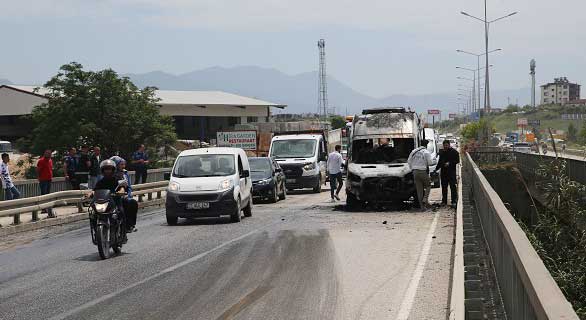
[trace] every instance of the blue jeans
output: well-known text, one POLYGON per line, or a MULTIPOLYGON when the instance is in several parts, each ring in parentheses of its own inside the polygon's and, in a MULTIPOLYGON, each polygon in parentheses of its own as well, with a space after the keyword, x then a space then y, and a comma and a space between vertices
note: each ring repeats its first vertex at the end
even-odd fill
POLYGON ((49 194, 51 191, 51 181, 39 181, 39 184, 41 195, 49 194))
POLYGON ((21 195, 18 189, 14 186, 13 186, 10 188, 4 189, 5 195, 5 200, 14 200, 20 198, 21 195))
POLYGON ((342 180, 342 172, 334 174, 329 174, 330 183, 331 191, 331 198, 334 199, 334 195, 338 195, 336 194, 339 193, 340 190, 339 190, 342 186, 343 181, 342 180), (338 187, 338 183, 340 183, 339 188, 338 187))

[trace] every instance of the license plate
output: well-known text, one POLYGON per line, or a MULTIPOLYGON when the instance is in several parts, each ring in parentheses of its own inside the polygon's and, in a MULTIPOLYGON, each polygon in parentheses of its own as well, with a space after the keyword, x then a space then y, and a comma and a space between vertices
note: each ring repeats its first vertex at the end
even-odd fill
POLYGON ((207 202, 190 202, 192 203, 187 203, 186 209, 208 209, 209 207, 209 203, 207 202))
POLYGON ((294 179, 286 179, 286 183, 294 183, 297 181, 294 179))

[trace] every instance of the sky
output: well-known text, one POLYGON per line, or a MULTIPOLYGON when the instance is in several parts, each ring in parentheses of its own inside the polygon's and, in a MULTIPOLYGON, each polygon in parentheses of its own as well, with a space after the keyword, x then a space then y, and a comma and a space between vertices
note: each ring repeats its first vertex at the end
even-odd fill
MULTIPOLYGON (((288 74, 296 74, 316 70, 318 66, 317 40, 326 39, 327 73, 362 93, 375 97, 403 94, 439 93, 456 91, 459 84, 467 84, 455 77, 472 77, 471 72, 457 70, 456 66, 475 68, 476 57, 456 53, 457 49, 481 53, 484 49, 484 23, 460 14, 462 10, 477 16, 483 15, 483 0, 175 0, 0 0, 0 28, 2 35, 0 46, 0 77, 21 84, 37 84, 46 82, 65 63, 76 61, 91 69, 112 68, 120 73, 141 73, 158 70, 178 74, 214 66, 226 67, 252 65, 277 69, 288 74)), ((491 71, 491 90, 524 88, 530 86, 529 62, 533 57, 537 62, 537 84, 542 84, 561 76, 586 85, 586 33, 583 28, 586 22, 586 0, 487 0, 489 20, 517 11, 518 15, 490 24, 490 49, 503 48, 500 52, 490 55, 491 71)))

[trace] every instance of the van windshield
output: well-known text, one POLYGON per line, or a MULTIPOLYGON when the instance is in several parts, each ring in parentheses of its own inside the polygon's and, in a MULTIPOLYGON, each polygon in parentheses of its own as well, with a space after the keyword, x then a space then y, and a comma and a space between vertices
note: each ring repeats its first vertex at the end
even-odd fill
POLYGON ((283 158, 309 158, 314 156, 315 152, 316 140, 308 139, 296 139, 294 140, 281 140, 273 141, 271 149, 270 157, 283 158))
POLYGON ((234 175, 235 171, 235 164, 234 155, 218 155, 207 154, 203 155, 180 156, 177 160, 173 172, 173 176, 180 178, 201 177, 224 176, 234 175))
POLYGON ((0 152, 11 152, 12 150, 12 146, 10 142, 0 142, 0 152))
POLYGON ((364 139, 354 140, 352 143, 352 162, 359 164, 381 164, 406 163, 410 153, 414 148, 414 140, 409 138, 404 138, 388 139, 385 138, 381 139, 364 139))

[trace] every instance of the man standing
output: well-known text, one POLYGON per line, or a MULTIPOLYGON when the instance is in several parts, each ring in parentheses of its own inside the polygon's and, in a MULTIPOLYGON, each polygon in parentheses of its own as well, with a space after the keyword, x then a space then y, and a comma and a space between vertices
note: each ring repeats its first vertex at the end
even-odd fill
POLYGON ((343 183, 342 175, 341 171, 342 161, 343 160, 340 152, 341 150, 341 145, 335 145, 335 151, 328 155, 327 164, 328 173, 330 182, 331 192, 331 201, 333 202, 340 199, 339 197, 339 193, 342 187, 343 183))
MULTIPOLYGON (((52 150, 47 149, 44 152, 43 156, 38 160, 36 168, 37 175, 39 183, 40 191, 41 195, 49 194, 51 192, 51 188, 53 173, 53 163, 51 158, 52 156, 52 150)), ((52 209, 43 209, 42 212, 44 213, 48 213, 48 217, 50 218, 54 217, 52 209)))
POLYGON ((90 155, 89 171, 89 175, 88 188, 92 190, 95 186, 100 177, 100 170, 99 166, 102 159, 101 152, 101 148, 97 146, 93 148, 93 152, 91 156, 90 155))
POLYGON ((451 202, 452 206, 456 206, 458 197, 457 193, 456 176, 456 167, 460 160, 458 151, 452 148, 449 140, 443 140, 443 150, 439 154, 439 160, 434 172, 436 172, 441 169, 440 175, 442 191, 442 205, 447 205, 447 196, 448 184, 451 192, 451 202))
POLYGON ((429 174, 429 167, 432 163, 431 153, 427 150, 428 140, 422 140, 420 147, 413 150, 408 157, 408 163, 413 173, 415 185, 416 185, 417 195, 419 207, 424 211, 429 204, 428 201, 431 188, 431 182, 429 174))
POLYGON ((78 157, 78 165, 76 169, 76 176, 80 184, 83 183, 88 183, 90 165, 91 165, 90 159, 89 148, 86 144, 81 147, 81 151, 78 157))
POLYGON ((5 200, 12 200, 20 198, 20 193, 13 183, 9 171, 8 164, 10 161, 9 155, 6 152, 1 155, 2 162, 0 164, 0 178, 2 181, 2 187, 4 191, 5 196, 5 200))
POLYGON ((133 153, 132 158, 132 163, 134 167, 135 173, 135 179, 134 184, 137 185, 141 183, 147 183, 147 174, 148 166, 149 162, 147 153, 146 153, 144 144, 141 144, 136 152, 133 153))
POLYGON ((78 169, 79 159, 76 153, 76 148, 73 147, 69 149, 68 155, 64 158, 64 170, 66 179, 71 185, 72 190, 80 190, 80 183, 76 175, 77 167, 78 169))

